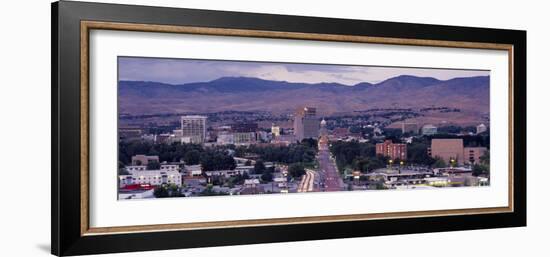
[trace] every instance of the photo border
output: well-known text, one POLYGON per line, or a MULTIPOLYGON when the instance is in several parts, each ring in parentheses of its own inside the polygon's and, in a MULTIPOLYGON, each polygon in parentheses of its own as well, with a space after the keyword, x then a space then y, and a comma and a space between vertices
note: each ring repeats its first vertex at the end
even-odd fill
MULTIPOLYGON (((157 32, 202 35, 227 36, 311 40, 316 40, 338 42, 348 42, 378 44, 405 45, 478 49, 503 50, 508 51, 508 59, 510 68, 513 54, 513 46, 508 44, 496 44, 469 42, 388 38, 381 37, 355 36, 268 31, 233 29, 218 29, 197 27, 162 25, 104 22, 90 21, 84 20, 80 22, 81 26, 81 115, 81 154, 81 179, 81 204, 82 208, 81 217, 81 236, 91 235, 130 232, 137 232, 218 228, 299 224, 326 222, 357 221, 376 219, 403 218, 454 215, 462 214, 463 215, 488 213, 513 212, 513 159, 509 157, 508 207, 495 207, 403 212, 378 213, 305 217, 222 221, 146 225, 111 227, 89 227, 89 220, 89 137, 89 70, 88 66, 89 60, 89 35, 91 30, 113 30, 147 32, 157 32)), ((509 149, 513 149, 513 132, 509 130, 509 149)), ((512 97, 509 97, 509 111, 513 110, 513 104, 512 97)), ((508 88, 510 92, 513 87, 513 82, 510 78, 508 88)), ((510 69, 509 78, 514 75, 510 69)))

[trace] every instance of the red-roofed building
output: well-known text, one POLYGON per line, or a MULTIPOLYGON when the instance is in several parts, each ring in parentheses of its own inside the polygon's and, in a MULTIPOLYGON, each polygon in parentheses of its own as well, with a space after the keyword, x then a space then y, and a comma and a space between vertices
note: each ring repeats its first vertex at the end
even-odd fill
POLYGON ((376 154, 386 156, 392 159, 406 160, 407 156, 407 148, 406 144, 398 143, 394 143, 390 140, 386 140, 382 143, 380 143, 376 144, 376 154))

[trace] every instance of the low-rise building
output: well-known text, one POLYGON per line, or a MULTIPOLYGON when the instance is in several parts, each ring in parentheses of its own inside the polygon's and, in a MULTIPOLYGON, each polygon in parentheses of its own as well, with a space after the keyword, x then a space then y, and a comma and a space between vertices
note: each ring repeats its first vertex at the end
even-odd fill
POLYGON ((119 128, 118 131, 118 136, 119 140, 124 141, 132 141, 141 140, 141 138, 143 131, 139 128, 134 128, 129 127, 125 128, 119 128))
POLYGON ((472 164, 477 163, 481 163, 481 157, 487 152, 487 148, 485 147, 465 147, 464 150, 465 162, 468 162, 472 164))
POLYGON ((210 177, 214 176, 215 177, 223 177, 227 178, 232 177, 243 174, 243 171, 241 170, 236 169, 234 170, 223 170, 209 171, 205 171, 206 176, 210 177))
POLYGON ((407 148, 406 144, 396 143, 394 143, 390 140, 386 140, 382 143, 380 143, 376 144, 376 154, 386 156, 394 160, 396 159, 405 160, 406 160, 407 156, 407 148))
POLYGON ((125 170, 130 173, 131 173, 135 171, 142 171, 146 170, 146 166, 144 165, 127 165, 129 166, 125 166, 125 170))
POLYGON ((428 155, 434 158, 440 158, 447 163, 453 163, 461 165, 464 164, 469 164, 480 163, 480 158, 484 155, 487 150, 487 147, 464 147, 463 139, 459 138, 454 139, 432 139, 431 146, 428 150, 428 155))
POLYGON ((132 155, 131 162, 132 160, 132 165, 145 165, 145 166, 150 162, 159 162, 159 157, 157 156, 138 155, 137 155, 133 156, 132 155))
POLYGON ((140 185, 145 184, 152 185, 173 184, 181 186, 182 180, 181 175, 176 171, 146 170, 139 171, 135 171, 129 175, 119 175, 119 187, 123 188, 129 185, 140 184, 140 185))
POLYGON ((428 177, 430 178, 425 178, 424 180, 427 185, 439 187, 443 187, 448 186, 451 181, 448 177, 428 177))
POLYGON ((479 134, 487 131, 487 126, 485 124, 481 124, 477 126, 476 127, 476 134, 479 134))
POLYGON ((160 170, 167 171, 175 171, 179 172, 180 169, 178 164, 161 164, 160 169, 160 170))
POLYGON ((235 168, 235 170, 241 173, 241 174, 243 173, 247 173, 251 174, 254 169, 254 166, 252 166, 240 165, 235 168))
POLYGON ((245 179, 244 183, 244 187, 247 188, 252 188, 257 187, 260 183, 259 179, 245 179))
POLYGON ((403 133, 417 134, 419 130, 418 128, 418 124, 416 123, 409 123, 403 122, 401 125, 402 134, 403 133))
POLYGON ((237 145, 247 145, 251 144, 256 143, 256 133, 254 132, 235 132, 234 134, 233 132, 234 140, 234 144, 237 145))
POLYGON ((273 144, 278 144, 288 146, 288 145, 296 142, 297 140, 297 139, 294 135, 290 134, 286 135, 281 135, 274 138, 271 142, 273 144))
POLYGON ((199 164, 195 165, 185 165, 182 171, 182 174, 183 176, 192 177, 202 176, 202 166, 199 164))
POLYGON ((422 135, 433 135, 437 134, 437 127, 433 126, 435 125, 427 124, 422 127, 421 132, 422 135))
POLYGON ((464 154, 463 139, 459 138, 453 139, 431 139, 431 146, 428 150, 428 155, 434 158, 439 158, 448 163, 460 163, 460 164, 464 163, 464 154))
POLYGON ((217 144, 225 145, 230 144, 235 144, 235 138, 234 134, 229 132, 224 131, 218 133, 216 141, 217 144))

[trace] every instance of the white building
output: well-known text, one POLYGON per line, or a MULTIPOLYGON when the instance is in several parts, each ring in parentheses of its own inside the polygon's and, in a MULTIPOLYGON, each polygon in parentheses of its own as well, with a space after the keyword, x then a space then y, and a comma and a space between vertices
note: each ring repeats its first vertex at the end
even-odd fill
POLYGON ((442 187, 446 186, 451 182, 449 178, 447 177, 430 177, 424 179, 426 184, 432 186, 438 186, 442 187))
POLYGON ((484 132, 487 131, 487 126, 485 124, 481 124, 477 126, 476 127, 476 134, 479 134, 484 132))
POLYGON ((254 132, 235 132, 234 134, 233 132, 234 138, 234 144, 239 145, 249 145, 255 143, 256 143, 256 133, 254 132))
POLYGON ((222 176, 226 178, 232 177, 243 174, 244 173, 240 170, 234 169, 236 170, 225 170, 209 171, 205 171, 205 173, 208 177, 215 176, 222 176))
MULTIPOLYGON (((127 171, 131 174, 133 174, 135 172, 145 171, 147 170, 147 166, 143 165, 129 165, 125 167, 126 171, 127 171)), ((179 172, 179 165, 173 164, 161 164, 160 166, 160 170, 163 171, 174 171, 179 172)))
POLYGON ((244 184, 245 187, 255 187, 260 184, 260 183, 259 179, 245 179, 244 184))
POLYGON ((433 135, 437 134, 437 127, 433 126, 435 125, 428 124, 426 125, 424 125, 421 130, 423 136, 424 135, 433 135))
POLYGON ((161 164, 160 169, 160 170, 165 171, 174 171, 179 172, 179 165, 175 164, 161 164))
POLYGON ((206 123, 207 117, 205 116, 191 115, 181 116, 181 132, 182 138, 181 136, 182 143, 192 143, 201 144, 205 142, 206 138, 206 123))
POLYGON ((383 133, 382 129, 378 127, 377 127, 373 129, 373 132, 374 136, 381 136, 383 133))
POLYGON ((241 173, 241 174, 246 172, 247 173, 252 173, 253 169, 254 171, 254 166, 250 166, 240 165, 235 168, 235 170, 241 173))
POLYGON ((125 167, 126 171, 132 174, 133 172, 138 171, 142 171, 146 170, 146 166, 142 165, 129 165, 125 167))
POLYGON ((270 140, 271 136, 268 132, 264 131, 260 131, 256 132, 257 134, 257 138, 261 141, 266 142, 270 140))
POLYGON ((218 132, 217 141, 216 139, 217 144, 224 145, 231 144, 235 144, 235 138, 234 134, 227 132, 220 132, 219 134, 218 132))
POLYGON ((272 124, 271 131, 272 135, 276 137, 280 136, 281 132, 280 134, 280 128, 279 126, 275 126, 275 124, 272 124))
POLYGON ((157 185, 168 184, 173 184, 181 186, 182 182, 181 176, 178 171, 166 170, 165 171, 159 170, 141 170, 137 171, 133 171, 130 175, 120 175, 119 178, 120 182, 118 187, 122 188, 128 185, 141 184, 157 185))
POLYGON ((142 135, 141 138, 142 140, 152 142, 156 142, 157 138, 157 135, 153 134, 144 134, 146 135, 142 135))
POLYGON ((191 177, 200 176, 202 175, 202 167, 199 163, 198 165, 185 165, 183 170, 182 175, 191 177))
POLYGON ((248 162, 250 161, 251 164, 255 164, 255 161, 247 158, 235 157, 233 157, 237 164, 237 166, 242 166, 248 162))

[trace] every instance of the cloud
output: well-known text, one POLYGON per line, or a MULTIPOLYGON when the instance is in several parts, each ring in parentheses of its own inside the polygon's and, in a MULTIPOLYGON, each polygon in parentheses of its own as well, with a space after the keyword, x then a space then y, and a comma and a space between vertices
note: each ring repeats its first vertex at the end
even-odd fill
POLYGON ((361 82, 376 83, 395 76, 404 75, 409 75, 429 77, 445 80, 457 77, 484 76, 489 75, 489 71, 416 68, 362 66, 331 65, 317 64, 298 64, 259 62, 207 60, 177 59, 157 58, 126 57, 119 57, 119 80, 126 80, 152 81, 175 84, 210 81, 221 77, 236 76, 254 77, 269 80, 309 83, 335 82, 347 85, 354 85, 361 82))

